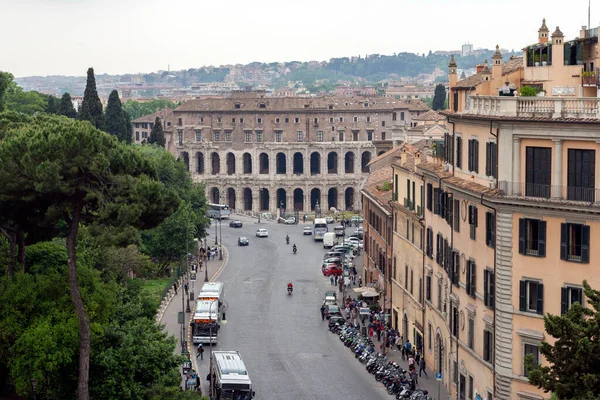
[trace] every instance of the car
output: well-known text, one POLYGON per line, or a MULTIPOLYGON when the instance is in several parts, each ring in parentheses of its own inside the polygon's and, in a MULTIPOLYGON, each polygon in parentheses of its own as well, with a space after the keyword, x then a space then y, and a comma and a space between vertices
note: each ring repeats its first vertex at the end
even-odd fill
POLYGON ((341 311, 339 306, 335 305, 328 305, 326 308, 326 318, 329 319, 332 317, 337 316, 342 316, 341 311))
POLYGON ((256 237, 268 237, 268 233, 267 229, 261 228, 256 231, 256 237))
POLYGON ((324 260, 323 263, 330 264, 335 264, 342 265, 343 262, 342 258, 337 257, 333 257, 324 260))
POLYGON ((332 275, 337 276, 341 276, 343 273, 343 268, 340 266, 336 264, 329 264, 323 271, 324 276, 330 276, 332 275))
POLYGON ((303 230, 303 235, 312 235, 312 228, 310 227, 305 227, 303 230))
POLYGON ((296 224, 297 222, 296 223, 296 218, 294 217, 291 217, 287 218, 284 222, 284 224, 296 224))
POLYGON ((237 220, 234 220, 229 223, 230 228, 231 227, 236 228, 240 228, 244 225, 243 224, 241 221, 237 220))
POLYGON ((363 241, 359 239, 354 237, 349 237, 351 238, 346 239, 345 244, 348 243, 354 245, 359 248, 362 249, 363 247, 363 241))
POLYGON ((359 216, 353 216, 350 221, 353 225, 357 225, 363 222, 363 218, 359 216))
POLYGON ((325 292, 325 300, 332 300, 337 301, 337 292, 334 290, 329 290, 325 292))
POLYGON ((241 246, 247 246, 249 245, 249 241, 247 237, 239 237, 238 240, 238 245, 241 246))
POLYGON ((329 217, 329 216, 325 218, 327 224, 330 224, 335 222, 334 218, 333 217, 329 217))
POLYGON ((330 328, 335 325, 338 324, 341 326, 345 324, 346 323, 345 319, 342 316, 336 315, 333 316, 328 318, 329 320, 328 325, 330 328))
POLYGON ((349 238, 351 238, 355 237, 361 240, 363 240, 363 235, 362 231, 360 232, 356 231, 358 232, 355 232, 349 235, 349 238))

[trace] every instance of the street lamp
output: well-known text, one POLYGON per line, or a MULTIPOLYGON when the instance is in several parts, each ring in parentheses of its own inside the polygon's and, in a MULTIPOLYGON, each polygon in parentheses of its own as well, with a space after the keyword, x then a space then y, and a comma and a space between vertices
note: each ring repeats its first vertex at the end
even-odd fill
POLYGON ((31 383, 33 391, 33 396, 34 400, 37 400, 37 387, 36 389, 37 382, 36 378, 32 377, 30 381, 31 381, 31 383))
MULTIPOLYGON (((219 304, 218 299, 211 302, 209 309, 209 318, 211 322, 209 328, 209 354, 210 364, 212 367, 212 329, 213 325, 212 318, 212 307, 215 303, 219 304)), ((223 318, 221 321, 222 325, 227 323, 225 311, 228 309, 228 304, 224 299, 223 301, 224 305, 223 310, 223 318)), ((212 392, 212 374, 209 370, 209 393, 212 392)))
POLYGON ((316 200, 315 211, 315 218, 320 218, 320 208, 318 199, 316 200))

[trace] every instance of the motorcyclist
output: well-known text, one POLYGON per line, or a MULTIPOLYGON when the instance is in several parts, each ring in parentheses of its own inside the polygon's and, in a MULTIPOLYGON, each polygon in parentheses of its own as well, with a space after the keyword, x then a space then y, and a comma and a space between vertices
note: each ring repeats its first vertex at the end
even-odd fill
POLYGON ((293 290, 293 285, 291 281, 290 281, 287 286, 288 293, 289 292, 291 293, 293 290))
POLYGON ((297 252, 297 248, 295 243, 293 246, 293 253, 296 253, 297 252))
POLYGON ((288 243, 290 242, 289 235, 286 235, 286 244, 290 244, 288 243))

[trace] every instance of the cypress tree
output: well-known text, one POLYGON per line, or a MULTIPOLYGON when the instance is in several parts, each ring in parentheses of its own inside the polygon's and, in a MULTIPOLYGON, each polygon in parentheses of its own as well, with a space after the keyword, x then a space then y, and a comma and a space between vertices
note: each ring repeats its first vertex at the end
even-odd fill
POLYGON ((58 107, 57 114, 65 116, 69 118, 77 118, 77 113, 73 105, 71 97, 69 93, 64 93, 61 98, 60 103, 58 107))
POLYGON ((130 145, 133 141, 133 129, 130 116, 128 112, 124 110, 123 111, 124 116, 127 132, 127 138, 125 142, 130 145))
POLYGON ((102 104, 98 96, 93 68, 89 68, 87 72, 87 81, 83 99, 79 116, 79 120, 88 120, 95 128, 103 130, 104 128, 104 117, 102 104))
POLYGON ((52 114, 57 114, 59 105, 60 104, 58 100, 55 96, 50 95, 48 98, 47 108, 46 109, 47 113, 52 114))
POLYGON ((445 109, 446 97, 446 90, 443 84, 438 84, 435 88, 434 96, 432 104, 432 108, 436 111, 445 109))
POLYGON ((127 128, 126 121, 121 102, 117 91, 113 90, 109 96, 105 116, 105 131, 117 137, 120 141, 127 142, 127 128))
POLYGON ((151 144, 155 143, 161 146, 162 147, 164 147, 166 143, 166 139, 163 130, 161 121, 159 117, 157 116, 149 137, 148 142, 151 144))

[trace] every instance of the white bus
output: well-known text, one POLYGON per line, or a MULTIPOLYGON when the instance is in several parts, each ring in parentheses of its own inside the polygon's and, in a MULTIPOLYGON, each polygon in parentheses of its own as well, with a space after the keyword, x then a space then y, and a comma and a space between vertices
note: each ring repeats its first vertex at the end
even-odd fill
POLYGON ((198 300, 217 300, 219 303, 220 307, 223 299, 224 289, 224 284, 221 282, 207 282, 203 284, 198 297, 198 300))
POLYGON ((231 213, 229 206, 222 204, 217 204, 209 203, 207 206, 207 216, 210 218, 221 218, 221 219, 230 217, 231 213))
POLYGON ((313 229, 313 237, 314 241, 322 241, 325 233, 328 231, 328 226, 325 218, 318 218, 314 220, 313 229))
POLYGON ((190 324, 192 332, 192 340, 193 344, 204 343, 214 344, 218 343, 218 332, 220 328, 219 323, 220 319, 219 304, 217 300, 198 300, 194 314, 190 324))
POLYGON ((220 400, 250 400, 255 397, 255 393, 252 389, 252 384, 247 370, 239 352, 235 351, 213 351, 208 379, 210 383, 210 398, 220 400))

